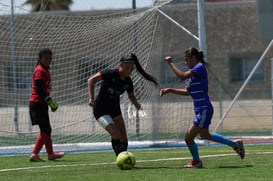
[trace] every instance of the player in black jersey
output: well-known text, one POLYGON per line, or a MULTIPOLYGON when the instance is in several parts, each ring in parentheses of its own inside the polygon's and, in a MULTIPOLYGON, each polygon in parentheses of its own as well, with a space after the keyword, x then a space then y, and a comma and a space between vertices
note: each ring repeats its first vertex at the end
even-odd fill
POLYGON ((122 151, 126 151, 128 146, 128 142, 126 130, 120 107, 120 95, 126 91, 130 100, 137 110, 141 108, 134 94, 134 86, 132 80, 130 76, 135 67, 142 76, 149 81, 153 82, 157 87, 158 84, 154 77, 146 73, 143 69, 139 62, 137 57, 133 54, 129 54, 121 57, 119 67, 115 69, 100 71, 88 79, 89 100, 89 104, 93 109, 93 113, 95 117, 98 122, 111 136, 112 146, 116 156, 122 151), (99 92, 95 100, 94 95, 94 86, 98 81, 102 81, 99 92))

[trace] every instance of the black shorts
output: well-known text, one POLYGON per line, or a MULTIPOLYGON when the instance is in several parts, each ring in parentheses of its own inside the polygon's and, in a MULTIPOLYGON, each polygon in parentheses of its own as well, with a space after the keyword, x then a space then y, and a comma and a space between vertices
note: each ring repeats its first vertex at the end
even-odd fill
POLYGON ((39 103, 30 102, 29 105, 29 109, 30 117, 32 125, 49 125, 49 119, 48 106, 47 104, 39 103))
POLYGON ((100 104, 96 103, 94 108, 93 109, 93 113, 96 119, 98 119, 102 116, 105 115, 109 115, 113 118, 114 118, 121 115, 122 114, 121 112, 120 105, 118 104, 110 104, 108 103, 104 104, 100 104))

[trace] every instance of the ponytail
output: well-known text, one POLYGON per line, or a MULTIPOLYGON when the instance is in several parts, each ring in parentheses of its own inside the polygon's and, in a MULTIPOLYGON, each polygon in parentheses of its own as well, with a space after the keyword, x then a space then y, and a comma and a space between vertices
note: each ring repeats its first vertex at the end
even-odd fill
POLYGON ((138 59, 136 55, 132 53, 126 56, 123 56, 120 60, 120 62, 130 62, 134 63, 138 72, 147 80, 153 82, 155 86, 158 86, 159 85, 156 79, 151 75, 145 72, 145 71, 140 64, 138 59))

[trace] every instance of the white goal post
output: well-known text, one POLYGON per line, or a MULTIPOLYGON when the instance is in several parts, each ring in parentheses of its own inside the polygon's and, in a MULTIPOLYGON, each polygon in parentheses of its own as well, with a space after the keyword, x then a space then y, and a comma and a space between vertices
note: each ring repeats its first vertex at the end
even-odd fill
MULTIPOLYGON (((253 68, 244 82, 231 102, 224 113, 221 118, 218 122, 214 129, 214 132, 217 132, 219 128, 230 111, 237 100, 248 83, 249 81, 252 77, 259 66, 262 62, 269 51, 270 50, 272 49, 273 45, 273 39, 272 39, 265 50, 262 54, 261 56, 254 67, 253 68)), ((273 69, 271 68, 271 72, 272 71, 273 69)), ((273 131, 273 129, 271 130, 273 131)), ((273 136, 273 132, 272 133, 273 136)), ((273 122, 272 123, 273 125, 273 122)))

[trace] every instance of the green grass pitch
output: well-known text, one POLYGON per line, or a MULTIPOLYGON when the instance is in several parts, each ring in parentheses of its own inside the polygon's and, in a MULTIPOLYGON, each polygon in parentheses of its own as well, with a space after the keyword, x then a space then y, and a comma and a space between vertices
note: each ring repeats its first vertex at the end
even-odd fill
MULTIPOLYGON (((32 163, 28 161, 28 155, 7 157, 0 157, 0 177, 1 181, 87 181, 136 181, 164 181, 191 180, 189 181, 200 180, 204 181, 223 180, 251 180, 255 181, 264 180, 272 180, 273 166, 273 144, 266 145, 246 145, 246 157, 242 161, 239 156, 230 148, 226 146, 201 146, 199 150, 203 163, 204 168, 200 169, 186 169, 182 167, 190 160, 190 154, 186 148, 153 150, 144 150, 138 151, 130 150, 136 156, 137 162, 135 168, 131 170, 120 170, 115 163, 115 156, 113 152, 88 153, 66 154, 63 159, 56 161, 48 161, 40 163, 32 163)), ((46 159, 46 155, 41 155, 42 159, 46 159)))

